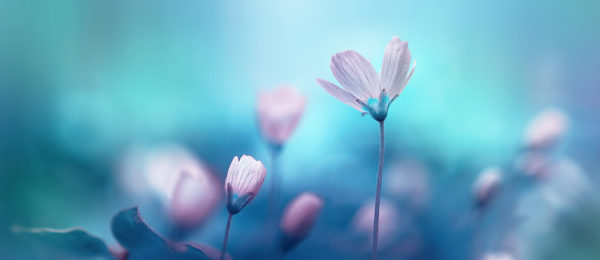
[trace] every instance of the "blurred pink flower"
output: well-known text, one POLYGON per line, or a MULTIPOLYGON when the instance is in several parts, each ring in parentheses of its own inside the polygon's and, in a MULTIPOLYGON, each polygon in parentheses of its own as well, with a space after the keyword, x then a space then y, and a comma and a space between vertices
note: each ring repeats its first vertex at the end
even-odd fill
MULTIPOLYGON (((400 213, 396 206, 390 201, 383 199, 380 204, 379 221, 379 230, 378 237, 380 246, 383 247, 389 246, 400 230, 400 213)), ((373 200, 364 204, 356 213, 352 221, 354 230, 365 235, 369 236, 369 242, 373 236, 373 228, 374 210, 375 204, 373 200)))
POLYGON ((317 83, 323 87, 328 93, 344 103, 362 112, 366 112, 370 113, 372 117, 378 121, 382 121, 386 118, 389 106, 393 101, 402 91, 412 76, 416 63, 411 67, 411 55, 406 41, 401 41, 398 37, 394 36, 387 46, 384 55, 380 76, 376 73, 371 63, 358 53, 352 50, 343 51, 334 55, 331 60, 330 66, 333 73, 338 82, 342 85, 343 89, 328 81, 321 79, 317 79, 317 83))
POLYGON ((489 204, 496 194, 500 186, 501 182, 501 177, 502 173, 500 169, 495 167, 492 167, 485 169, 480 173, 473 186, 473 190, 475 202, 477 207, 482 208, 489 204))
POLYGON ((391 168, 388 174, 387 181, 385 182, 387 193, 394 196, 404 201, 408 202, 410 206, 417 208, 421 208, 425 206, 427 202, 429 194, 428 179, 428 168, 422 163, 414 159, 412 160, 406 160, 395 163, 391 168))
POLYGON ((296 197, 287 207, 284 212, 280 225, 282 232, 289 236, 299 238, 304 238, 309 232, 311 230, 317 219, 324 202, 321 198, 309 192, 304 192, 296 197))
POLYGON ((307 102, 306 98, 293 88, 288 86, 281 86, 269 91, 260 91, 258 96, 257 105, 257 110, 260 129, 264 137, 270 142, 276 145, 282 145, 291 135, 295 129, 304 111, 307 102))
POLYGON ((212 172, 187 149, 177 144, 169 144, 150 149, 138 149, 133 160, 143 166, 135 171, 138 176, 135 180, 130 177, 130 186, 147 187, 160 197, 167 207, 169 214, 175 225, 184 228, 191 228, 202 223, 213 213, 221 198, 222 192, 219 188, 219 182, 212 172), (140 181, 139 174, 143 175, 146 182, 140 181))
POLYGON ((525 132, 525 143, 527 147, 538 149, 545 149, 550 148, 560 140, 567 130, 568 124, 568 118, 566 114, 560 110, 555 108, 549 108, 536 115, 528 125, 525 132))
POLYGON ((235 214, 242 210, 246 205, 252 201, 259 191, 266 175, 266 169, 262 163, 250 156, 244 155, 239 160, 236 155, 233 159, 230 165, 225 182, 225 188, 227 200, 227 206, 230 213, 235 214))

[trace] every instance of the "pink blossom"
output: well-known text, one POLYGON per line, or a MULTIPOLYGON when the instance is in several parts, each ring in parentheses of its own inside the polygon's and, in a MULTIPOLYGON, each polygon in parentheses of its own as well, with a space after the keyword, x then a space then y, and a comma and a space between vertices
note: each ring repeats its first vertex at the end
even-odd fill
POLYGON ((269 91, 261 91, 258 96, 257 109, 259 124, 262 135, 270 142, 277 145, 283 144, 291 135, 295 129, 304 111, 307 99, 293 88, 288 86, 281 86, 269 91))
POLYGON ((525 143, 528 147, 536 149, 546 149, 550 147, 560 140, 567 130, 568 124, 568 118, 561 110, 554 108, 549 108, 538 114, 528 125, 525 132, 525 143))
POLYGON ((143 186, 147 186, 152 190, 160 197, 167 207, 169 215, 177 226, 190 228, 202 223, 213 213, 221 198, 222 194, 219 188, 218 180, 205 164, 195 158, 191 152, 182 146, 174 144, 170 144, 147 150, 139 154, 136 161, 140 162, 144 166, 140 170, 145 176, 146 182, 137 180, 137 185, 143 186))
POLYGON ((287 207, 284 212, 280 225, 282 231, 289 236, 302 238, 307 235, 315 223, 317 219, 324 202, 321 198, 309 192, 305 192, 297 196, 287 207))
POLYGON ((371 114, 375 120, 381 121, 386 118, 389 106, 394 99, 400 94, 412 76, 416 62, 411 69, 411 61, 412 57, 406 41, 402 41, 397 37, 394 36, 387 46, 384 55, 382 67, 379 76, 375 71, 371 63, 358 53, 352 50, 344 51, 336 54, 332 57, 330 67, 335 77, 343 88, 323 79, 317 79, 317 83, 323 87, 328 93, 344 103, 362 112, 367 112, 371 114))
POLYGON ((225 188, 227 199, 227 205, 228 209, 231 214, 236 214, 252 201, 260 189, 266 175, 266 169, 262 163, 250 156, 244 155, 239 160, 236 155, 233 159, 230 165, 225 182, 225 188))

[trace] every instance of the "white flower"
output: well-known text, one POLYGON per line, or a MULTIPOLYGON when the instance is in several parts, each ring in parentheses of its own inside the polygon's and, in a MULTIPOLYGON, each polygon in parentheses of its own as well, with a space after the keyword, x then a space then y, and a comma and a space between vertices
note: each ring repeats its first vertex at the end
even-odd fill
POLYGON ((235 214, 242 210, 248 203, 250 203, 257 194, 266 176, 266 169, 262 163, 250 156, 244 155, 239 160, 236 155, 233 159, 229 168, 225 182, 225 188, 227 200, 227 206, 230 213, 235 214))
POLYGON ((369 112, 372 117, 378 121, 382 121, 386 118, 389 106, 394 99, 400 94, 412 76, 416 62, 410 69, 411 59, 411 54, 408 48, 406 41, 402 41, 397 37, 393 37, 389 44, 387 45, 384 56, 380 76, 376 73, 371 63, 358 53, 352 50, 344 51, 336 54, 332 57, 330 66, 333 73, 338 82, 342 85, 343 89, 328 81, 321 79, 317 79, 317 83, 323 87, 327 92, 339 100, 364 113, 369 112))

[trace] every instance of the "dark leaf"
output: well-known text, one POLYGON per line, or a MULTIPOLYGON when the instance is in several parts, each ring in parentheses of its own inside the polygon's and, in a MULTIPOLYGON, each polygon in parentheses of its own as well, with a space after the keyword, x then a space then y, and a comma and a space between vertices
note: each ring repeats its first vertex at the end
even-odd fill
POLYGON ((80 228, 74 228, 61 230, 45 228, 31 228, 13 227, 12 231, 16 234, 36 242, 57 252, 58 252, 65 257, 81 259, 115 259, 102 239, 92 235, 80 228))
POLYGON ((171 242, 167 240, 153 230, 144 221, 140 216, 138 208, 136 207, 121 211, 112 218, 111 229, 116 240, 129 252, 128 259, 132 260, 143 259, 172 259, 176 260, 193 259, 210 259, 201 249, 187 244, 171 242))

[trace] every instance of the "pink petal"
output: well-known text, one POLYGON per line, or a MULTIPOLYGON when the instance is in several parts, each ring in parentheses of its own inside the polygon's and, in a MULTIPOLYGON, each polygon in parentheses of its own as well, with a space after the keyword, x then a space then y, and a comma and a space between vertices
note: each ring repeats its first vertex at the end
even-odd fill
POLYGON ((365 101, 370 97, 378 98, 381 90, 381 82, 371 63, 368 61, 358 53, 352 50, 348 50, 336 54, 332 57, 330 66, 334 75, 341 85, 350 93, 361 100, 365 101))
POLYGON ((321 86, 331 95, 337 99, 350 106, 361 112, 364 112, 363 108, 362 110, 362 105, 357 102, 357 98, 348 92, 332 83, 328 81, 321 79, 317 78, 317 83, 321 86))
POLYGON ((257 102, 257 111, 260 129, 264 137, 275 144, 283 144, 291 135, 295 129, 304 111, 307 102, 306 98, 293 88, 288 86, 281 86, 269 91, 260 91, 257 102))
POLYGON ((411 54, 408 48, 406 41, 401 41, 398 37, 394 36, 387 46, 385 52, 381 72, 382 87, 388 91, 392 98, 400 94, 408 80, 405 80, 409 69, 411 58, 411 54))
POLYGON ((290 236, 303 238, 309 233, 316 221, 324 203, 321 198, 309 192, 304 192, 296 197, 285 209, 280 225, 283 232, 290 236))

